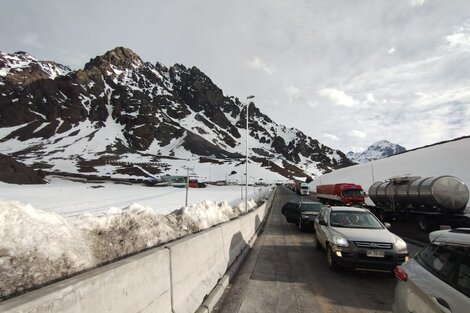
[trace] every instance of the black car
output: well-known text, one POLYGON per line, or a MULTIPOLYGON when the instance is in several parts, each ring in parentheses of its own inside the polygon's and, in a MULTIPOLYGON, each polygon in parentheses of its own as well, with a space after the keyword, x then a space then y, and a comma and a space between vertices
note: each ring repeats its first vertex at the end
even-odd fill
POLYGON ((288 223, 295 223, 300 231, 304 231, 308 229, 313 230, 314 228, 314 222, 319 212, 325 205, 319 202, 287 202, 282 208, 282 214, 285 216, 288 223))

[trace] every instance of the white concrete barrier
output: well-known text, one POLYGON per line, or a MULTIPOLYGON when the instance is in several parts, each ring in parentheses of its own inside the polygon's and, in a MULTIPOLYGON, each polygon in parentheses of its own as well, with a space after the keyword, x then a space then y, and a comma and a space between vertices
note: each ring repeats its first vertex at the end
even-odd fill
POLYGON ((224 250, 224 255, 227 267, 231 267, 230 266, 245 247, 247 243, 244 239, 242 234, 240 230, 240 223, 239 219, 235 219, 235 220, 221 225, 220 227, 222 231, 222 235, 224 250))
POLYGON ((195 312, 203 301, 204 297, 214 288, 218 281, 223 275, 227 268, 227 262, 224 257, 222 234, 222 227, 216 227, 211 229, 188 237, 165 246, 170 250, 170 255, 172 283, 172 298, 173 312, 180 313, 184 313, 195 312))
POLYGON ((0 303, 0 313, 44 313, 63 312, 67 313, 98 312, 128 313, 133 312, 171 312, 170 276, 169 265, 169 250, 161 248, 156 248, 90 271, 15 298, 0 303))
POLYGON ((274 195, 273 191, 267 202, 255 210, 238 218, 215 227, 165 245, 110 264, 0 303, 0 313, 54 313, 111 312, 116 313, 143 312, 163 312, 186 313, 195 312, 202 303, 204 299, 213 289, 221 278, 247 245, 266 216, 274 195))

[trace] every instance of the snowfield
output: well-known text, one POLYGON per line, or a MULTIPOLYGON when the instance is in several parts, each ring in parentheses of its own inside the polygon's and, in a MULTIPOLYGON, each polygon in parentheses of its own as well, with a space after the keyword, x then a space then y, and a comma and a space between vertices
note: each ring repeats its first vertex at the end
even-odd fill
MULTIPOLYGON (((189 189, 189 205, 185 207, 185 189, 170 187, 150 187, 109 183, 84 183, 53 178, 49 185, 20 185, 0 184, 0 272, 0 300, 10 295, 18 293, 128 255, 156 246, 233 219, 245 211, 240 186, 212 186, 202 189, 189 189)), ((249 187, 248 211, 257 206, 257 202, 266 198, 269 194, 270 188, 249 187)))

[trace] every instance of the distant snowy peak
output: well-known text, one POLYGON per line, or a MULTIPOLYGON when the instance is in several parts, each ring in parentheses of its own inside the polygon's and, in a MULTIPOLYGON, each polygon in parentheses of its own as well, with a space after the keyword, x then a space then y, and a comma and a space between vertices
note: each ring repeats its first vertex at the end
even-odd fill
POLYGON ((39 79, 54 79, 59 76, 64 76, 71 72, 71 69, 66 66, 50 61, 40 61, 27 53, 22 51, 11 54, 0 52, 0 84, 5 83, 5 81, 9 81, 21 84, 28 84, 39 79))
POLYGON ((351 160, 357 163, 365 163, 370 161, 384 158, 406 151, 406 148, 400 145, 392 143, 386 140, 382 140, 375 143, 368 147, 365 151, 358 153, 353 153, 352 151, 347 153, 347 157, 351 160))

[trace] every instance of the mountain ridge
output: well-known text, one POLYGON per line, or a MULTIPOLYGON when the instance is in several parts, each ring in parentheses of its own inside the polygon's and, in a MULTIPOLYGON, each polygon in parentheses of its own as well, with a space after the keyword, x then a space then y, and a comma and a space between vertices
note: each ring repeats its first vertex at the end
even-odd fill
POLYGON ((196 67, 189 67, 179 64, 167 67, 160 63, 152 64, 144 61, 129 48, 118 47, 100 56, 94 57, 81 69, 74 71, 60 64, 46 61, 39 61, 32 57, 23 58, 20 54, 0 53, 0 131, 0 147, 3 151, 36 168, 46 168, 52 171, 102 173, 117 175, 145 175, 135 167, 127 168, 109 166, 108 160, 154 162, 161 162, 163 166, 144 169, 155 174, 175 173, 186 160, 195 160, 192 164, 197 167, 201 158, 219 158, 232 172, 242 172, 247 106, 250 122, 249 133, 250 163, 257 163, 260 168, 270 164, 261 175, 274 172, 285 177, 306 179, 334 169, 352 164, 342 151, 332 149, 309 137, 299 130, 275 123, 253 103, 246 105, 235 97, 225 96, 220 88, 206 75, 196 67), (28 73, 33 73, 32 68, 42 72, 29 80, 28 73), (175 163, 172 158, 181 160, 175 163))

